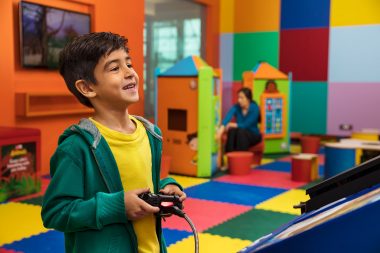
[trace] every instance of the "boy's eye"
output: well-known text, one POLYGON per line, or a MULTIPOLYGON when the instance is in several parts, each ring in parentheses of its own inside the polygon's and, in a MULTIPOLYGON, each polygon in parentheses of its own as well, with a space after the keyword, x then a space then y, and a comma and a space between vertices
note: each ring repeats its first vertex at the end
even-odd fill
POLYGON ((120 70, 119 69, 119 67, 113 67, 109 70, 114 71, 120 70))
POLYGON ((129 68, 133 68, 133 65, 131 64, 127 64, 128 69, 129 68))

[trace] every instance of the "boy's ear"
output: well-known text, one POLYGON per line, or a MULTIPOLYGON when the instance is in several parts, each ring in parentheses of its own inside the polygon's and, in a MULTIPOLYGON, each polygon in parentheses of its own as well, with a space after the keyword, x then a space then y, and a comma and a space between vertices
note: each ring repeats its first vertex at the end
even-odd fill
POLYGON ((92 89, 91 84, 82 79, 75 81, 75 86, 78 91, 84 96, 88 98, 92 98, 96 96, 96 92, 92 89))

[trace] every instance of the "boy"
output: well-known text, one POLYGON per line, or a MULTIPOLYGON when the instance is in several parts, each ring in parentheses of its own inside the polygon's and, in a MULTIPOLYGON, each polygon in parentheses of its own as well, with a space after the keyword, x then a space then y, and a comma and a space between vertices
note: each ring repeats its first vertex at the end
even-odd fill
POLYGON ((159 129, 141 117, 128 115, 128 107, 139 100, 138 88, 139 78, 132 66, 126 38, 115 34, 102 32, 89 34, 78 37, 66 45, 60 55, 60 72, 70 90, 82 104, 94 108, 94 116, 89 119, 82 119, 79 124, 70 127, 59 137, 59 145, 51 159, 51 181, 45 195, 42 210, 42 217, 45 227, 65 232, 65 244, 66 252, 93 253, 117 252, 162 253, 167 251, 162 235, 161 220, 153 214, 160 210, 148 204, 138 197, 140 193, 151 191, 179 195, 182 202, 186 197, 181 187, 171 178, 159 180, 162 142, 159 129))

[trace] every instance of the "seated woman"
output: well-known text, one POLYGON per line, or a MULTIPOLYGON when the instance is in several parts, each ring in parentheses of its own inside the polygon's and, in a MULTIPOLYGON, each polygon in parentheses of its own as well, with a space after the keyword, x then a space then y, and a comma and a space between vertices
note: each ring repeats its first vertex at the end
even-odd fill
POLYGON ((261 142, 262 137, 258 128, 258 124, 260 120, 260 111, 258 106, 256 102, 252 100, 252 91, 248 88, 243 88, 238 91, 238 103, 233 106, 228 112, 222 122, 222 124, 217 133, 217 138, 221 138, 224 132, 227 131, 227 140, 225 148, 226 153, 234 151, 246 151, 251 147, 261 142), (234 116, 237 122, 230 122, 234 116))

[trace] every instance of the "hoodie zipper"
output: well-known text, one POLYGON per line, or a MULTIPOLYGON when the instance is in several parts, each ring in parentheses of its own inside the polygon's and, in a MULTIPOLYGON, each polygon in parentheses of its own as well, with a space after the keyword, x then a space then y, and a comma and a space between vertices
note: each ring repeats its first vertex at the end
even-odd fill
MULTIPOLYGON (((104 174, 101 169, 100 164, 95 154, 94 148, 91 148, 91 151, 93 155, 99 171, 104 181, 109 192, 110 194, 111 192, 111 190, 108 184, 106 179, 105 178, 104 174)), ((133 231, 131 228, 132 225, 128 226, 127 224, 127 230, 130 234, 132 238, 134 236, 132 236, 134 232, 133 231)), ((134 239, 130 238, 132 239, 131 242, 133 244, 135 251, 136 253, 138 248, 138 247, 135 242, 134 239)), ((138 239, 136 238, 135 238, 136 240, 138 239)))
POLYGON ((97 165, 98 169, 109 192, 110 194, 111 192, 111 190, 105 177, 100 167, 100 165, 97 158, 95 154, 95 152, 93 148, 91 148, 91 151, 93 155, 97 165))

